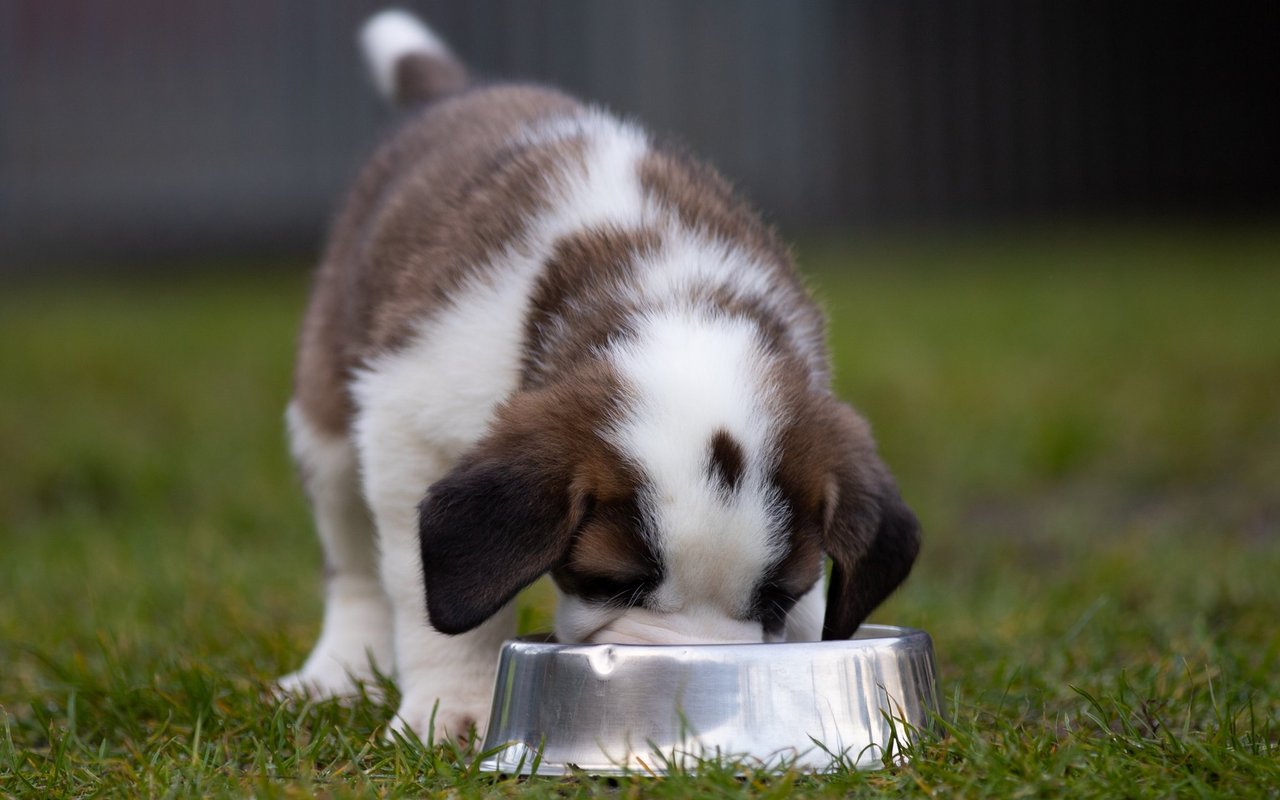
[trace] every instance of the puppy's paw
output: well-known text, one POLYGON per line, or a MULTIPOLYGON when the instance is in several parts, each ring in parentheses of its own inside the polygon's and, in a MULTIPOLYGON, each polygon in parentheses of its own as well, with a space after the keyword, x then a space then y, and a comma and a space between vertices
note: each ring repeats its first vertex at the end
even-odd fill
POLYGON ((490 698, 488 694, 468 690, 463 692, 440 692, 438 699, 435 693, 407 693, 389 726, 386 735, 388 740, 394 742, 399 738, 410 739, 410 731, 424 744, 440 743, 448 739, 465 746, 473 745, 476 739, 484 737, 490 709, 490 698))
POLYGON ((371 668, 355 669, 344 666, 334 658, 318 661, 310 660, 302 669, 284 676, 276 682, 275 695, 278 699, 302 698, 315 700, 334 699, 350 699, 365 694, 376 699, 380 694, 376 676, 371 668))

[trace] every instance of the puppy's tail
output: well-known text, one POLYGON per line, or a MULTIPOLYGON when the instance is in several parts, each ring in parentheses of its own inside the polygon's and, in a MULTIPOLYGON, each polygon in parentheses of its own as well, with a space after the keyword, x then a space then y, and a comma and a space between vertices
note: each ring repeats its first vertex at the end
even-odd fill
POLYGON ((389 101, 401 108, 427 103, 465 88, 470 81, 466 68, 456 59, 442 40, 426 25, 415 16, 402 10, 389 9, 376 14, 364 23, 359 34, 360 44, 378 90, 389 101))

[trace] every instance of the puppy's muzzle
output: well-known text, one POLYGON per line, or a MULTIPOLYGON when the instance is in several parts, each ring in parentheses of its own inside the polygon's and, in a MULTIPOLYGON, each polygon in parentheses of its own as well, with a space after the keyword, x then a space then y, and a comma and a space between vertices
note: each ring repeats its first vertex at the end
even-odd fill
POLYGON ((764 641, 763 628, 759 622, 743 621, 712 614, 704 615, 683 613, 663 614, 641 609, 631 609, 615 620, 591 634, 586 641, 590 643, 636 644, 657 645, 760 643, 764 641))

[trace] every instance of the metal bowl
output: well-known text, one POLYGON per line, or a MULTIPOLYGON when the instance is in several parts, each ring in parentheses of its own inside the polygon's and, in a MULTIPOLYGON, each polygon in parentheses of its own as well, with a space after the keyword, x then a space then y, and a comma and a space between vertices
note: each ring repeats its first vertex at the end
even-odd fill
POLYGON ((878 768, 888 759, 902 760, 899 745, 934 727, 938 705, 932 641, 922 630, 866 624, 848 641, 772 644, 710 645, 562 645, 526 640, 511 640, 502 647, 491 715, 480 769, 493 773, 562 775, 577 770, 593 774, 660 773, 689 768, 707 756, 740 758, 753 765, 827 771, 841 767, 878 768))

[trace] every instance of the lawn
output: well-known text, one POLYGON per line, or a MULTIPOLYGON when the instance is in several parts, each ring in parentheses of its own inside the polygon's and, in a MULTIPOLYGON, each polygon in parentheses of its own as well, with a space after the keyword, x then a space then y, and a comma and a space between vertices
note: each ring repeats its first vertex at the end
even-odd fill
MULTIPOLYGON (((300 269, 180 270, 118 283, 91 277, 10 285, 0 302, 0 796, 260 795, 265 797, 474 795, 745 796, 1280 796, 1280 227, 1109 229, 814 243, 801 260, 830 312, 839 390, 869 417, 927 536, 917 571, 872 620, 921 627, 935 636, 948 734, 916 749, 914 762, 871 773, 735 775, 733 765, 710 765, 698 776, 516 780, 474 774, 469 753, 384 744, 380 733, 391 709, 377 701, 294 708, 262 699, 270 679, 299 665, 320 624, 320 555, 284 449, 281 419, 305 280, 300 269)), ((547 624, 549 592, 537 586, 524 601, 526 628, 547 624)))

